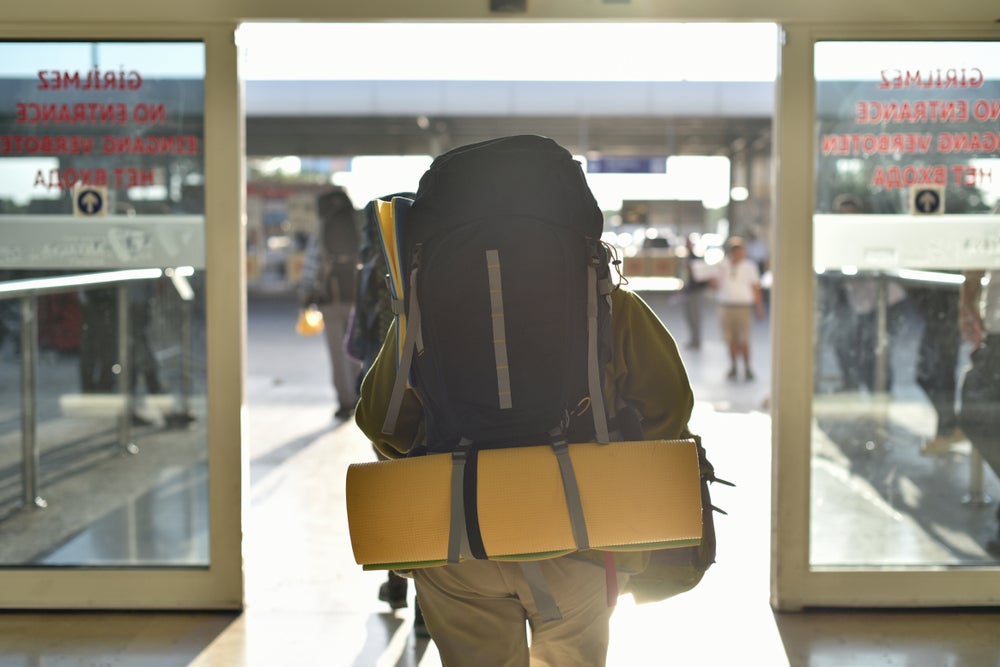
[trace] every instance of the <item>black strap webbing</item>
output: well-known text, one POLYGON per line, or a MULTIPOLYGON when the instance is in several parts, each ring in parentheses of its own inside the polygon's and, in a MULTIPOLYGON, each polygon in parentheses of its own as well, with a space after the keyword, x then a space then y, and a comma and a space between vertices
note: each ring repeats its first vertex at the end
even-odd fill
POLYGON ((579 489, 569 453, 567 440, 561 437, 553 441, 552 446, 558 462, 568 512, 575 545, 578 550, 586 550, 590 548, 588 534, 579 489))
POLYGON ((452 454, 452 462, 448 558, 448 563, 456 563, 469 558, 484 560, 488 558, 483 541, 478 519, 478 502, 477 498, 478 486, 478 451, 471 447, 472 441, 463 438, 452 454))

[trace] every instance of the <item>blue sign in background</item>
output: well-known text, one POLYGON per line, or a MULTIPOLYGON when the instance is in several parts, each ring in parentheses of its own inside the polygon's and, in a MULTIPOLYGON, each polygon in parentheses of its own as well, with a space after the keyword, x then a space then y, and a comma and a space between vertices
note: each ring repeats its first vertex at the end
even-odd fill
POLYGON ((653 173, 666 174, 666 157, 646 157, 614 156, 612 157, 604 157, 587 161, 587 173, 653 173))

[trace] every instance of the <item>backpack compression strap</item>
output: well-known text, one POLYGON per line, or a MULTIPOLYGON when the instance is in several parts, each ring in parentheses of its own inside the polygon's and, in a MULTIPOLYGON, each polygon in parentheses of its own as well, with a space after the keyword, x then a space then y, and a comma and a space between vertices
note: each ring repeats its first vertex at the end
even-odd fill
POLYGON ((414 350, 422 351, 423 347, 419 302, 416 295, 416 283, 418 271, 418 263, 415 259, 410 278, 409 315, 403 342, 402 356, 399 363, 382 430, 382 434, 390 434, 394 433, 412 361, 414 350))
POLYGON ((486 253, 487 268, 489 283, 494 344, 494 355, 497 374, 498 402, 500 410, 512 408, 512 398, 507 351, 500 262, 499 253, 496 249, 488 249, 486 253))
POLYGON ((468 536, 465 508, 465 468, 468 461, 467 451, 471 441, 463 437, 452 454, 452 464, 449 539, 447 556, 448 564, 458 564, 463 558, 472 558, 472 552, 468 536))
POLYGON ((539 561, 521 561, 520 566, 523 574, 528 584, 538 612, 542 621, 549 621, 562 620, 562 614, 546 582, 539 561))
POLYGON ((568 514, 576 548, 582 552, 590 548, 588 535, 579 488, 568 450, 568 443, 562 429, 555 429, 549 434, 552 439, 551 447, 555 453, 560 472, 568 514))
POLYGON ((610 281, 603 280, 598 283, 596 269, 592 262, 587 266, 588 284, 588 374, 589 390, 591 398, 591 410, 593 414, 595 429, 595 437, 599 443, 606 444, 610 441, 599 365, 598 344, 598 298, 605 298, 610 292, 610 281))

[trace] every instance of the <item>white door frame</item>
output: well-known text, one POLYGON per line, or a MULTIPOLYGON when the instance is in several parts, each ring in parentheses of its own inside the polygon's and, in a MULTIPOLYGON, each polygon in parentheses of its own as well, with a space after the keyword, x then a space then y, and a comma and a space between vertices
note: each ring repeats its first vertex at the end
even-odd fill
POLYGON ((207 384, 210 557, 209 567, 65 569, 48 567, 1 569, 0 574, 0 609, 242 609, 244 599, 242 540, 247 465, 241 448, 246 348, 245 235, 242 220, 245 194, 243 98, 234 36, 238 23, 232 22, 175 25, 147 23, 93 23, 0 23, 0 40, 62 40, 88 42, 107 40, 202 41, 205 45, 205 103, 204 114, 207 359, 207 384))
MULTIPOLYGON (((206 43, 205 114, 206 208, 210 534, 211 564, 205 569, 134 569, 60 570, 49 568, 0 570, 0 608, 194 608, 239 609, 243 603, 242 537, 247 467, 241 447, 246 347, 244 196, 244 124, 235 33, 237 22, 155 26, 145 23, 59 25, 50 23, 5 24, 0 29, 0 39, 194 39, 206 43)), ((852 24, 784 24, 775 129, 776 208, 773 364, 772 606, 782 611, 814 606, 893 606, 994 605, 1000 603, 996 568, 963 569, 816 571, 808 567, 811 394, 801 389, 813 386, 812 321, 801 314, 813 312, 812 228, 815 133, 814 114, 813 44, 828 39, 997 40, 997 28, 987 25, 928 25, 918 28, 852 24)))
POLYGON ((1000 574, 997 567, 965 567, 813 569, 809 564, 812 395, 813 377, 814 282, 812 221, 814 210, 815 151, 817 143, 815 124, 814 45, 817 41, 845 40, 1000 41, 1000 33, 995 26, 969 25, 875 26, 856 24, 838 25, 784 24, 777 91, 775 148, 776 191, 774 311, 772 349, 774 396, 772 403, 772 514, 771 605, 780 612, 820 606, 883 607, 991 606, 1000 605, 1000 574))

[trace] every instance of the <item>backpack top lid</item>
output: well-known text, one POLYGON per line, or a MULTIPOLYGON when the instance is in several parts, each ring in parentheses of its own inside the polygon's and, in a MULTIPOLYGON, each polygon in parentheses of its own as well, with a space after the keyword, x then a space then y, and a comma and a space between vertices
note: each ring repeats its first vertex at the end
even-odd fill
POLYGON ((603 215, 587 183, 580 163, 574 159, 568 150, 549 138, 535 135, 514 135, 485 141, 456 148, 437 157, 421 178, 410 214, 404 251, 409 256, 414 246, 433 236, 481 216, 485 210, 496 216, 513 216, 543 219, 550 223, 574 228, 588 238, 599 239, 603 230, 603 215))

